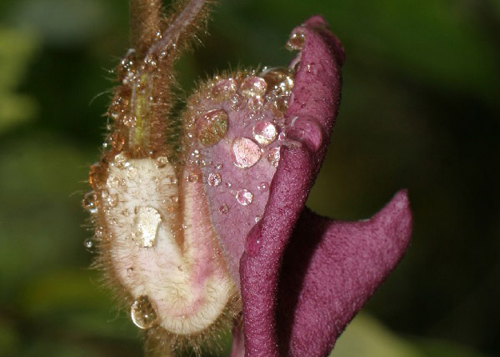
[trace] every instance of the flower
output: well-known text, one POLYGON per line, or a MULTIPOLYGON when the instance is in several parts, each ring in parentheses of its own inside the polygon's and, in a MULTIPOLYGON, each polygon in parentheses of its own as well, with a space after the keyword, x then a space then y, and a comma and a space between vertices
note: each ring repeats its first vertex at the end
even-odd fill
POLYGON ((89 182, 94 190, 86 196, 85 205, 92 213, 99 253, 97 261, 128 306, 133 323, 146 331, 149 348, 163 348, 165 354, 181 340, 195 343, 223 325, 234 322, 233 356, 322 356, 328 354, 343 329, 401 258, 408 244, 411 231, 411 215, 406 191, 399 192, 387 206, 370 220, 357 222, 342 222, 316 216, 304 206, 325 155, 340 100, 341 66, 344 60, 343 48, 322 17, 314 16, 292 31, 287 47, 300 52, 288 67, 221 74, 203 84, 188 99, 186 108, 179 118, 172 118, 172 65, 189 37, 186 33, 206 17, 205 2, 196 0, 185 3, 165 26, 159 15, 160 2, 154 0, 145 5, 138 0, 131 2, 135 9, 136 46, 121 63, 118 72, 119 83, 109 113, 113 121, 102 159, 90 169, 89 182))

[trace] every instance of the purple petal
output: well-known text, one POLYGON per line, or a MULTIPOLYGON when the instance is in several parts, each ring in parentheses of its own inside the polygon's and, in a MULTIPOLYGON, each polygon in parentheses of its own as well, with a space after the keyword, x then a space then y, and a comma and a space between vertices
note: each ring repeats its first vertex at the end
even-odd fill
POLYGON ((305 144, 291 149, 282 147, 280 163, 271 184, 269 199, 263 218, 247 236, 246 249, 240 263, 241 289, 243 303, 246 356, 277 356, 279 352, 275 333, 276 331, 275 309, 280 268, 284 250, 291 236, 324 157, 340 100, 340 67, 343 60, 343 51, 337 39, 327 30, 325 21, 321 17, 317 16, 310 19, 292 33, 304 35, 302 51, 294 62, 300 61, 292 94, 293 98, 286 114, 289 128, 288 135, 305 144))

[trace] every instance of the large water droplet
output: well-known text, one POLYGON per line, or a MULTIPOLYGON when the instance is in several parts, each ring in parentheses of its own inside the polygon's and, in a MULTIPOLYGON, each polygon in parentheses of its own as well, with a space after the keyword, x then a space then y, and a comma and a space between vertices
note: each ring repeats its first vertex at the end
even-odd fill
POLYGON ((157 316, 155 310, 151 301, 147 295, 141 295, 134 302, 131 307, 131 317, 134 324, 138 327, 142 329, 148 329, 152 327, 156 324, 157 320, 157 316))
POLYGON ((222 79, 215 83, 212 88, 211 92, 214 97, 220 99, 225 100, 229 99, 232 95, 234 95, 237 89, 237 83, 233 78, 230 78, 226 79, 222 79))
POLYGON ((248 168, 256 164, 260 159, 262 154, 261 150, 257 144, 250 139, 242 137, 239 137, 234 140, 232 150, 233 161, 234 165, 240 168, 248 168))
POLYGON ((289 50, 301 50, 304 48, 305 42, 305 35, 303 31, 302 30, 299 30, 292 32, 286 45, 289 50))
POLYGON ((198 139, 201 144, 205 146, 210 146, 214 145, 220 141, 226 134, 228 127, 228 114, 223 110, 219 109, 215 109, 206 113, 199 118, 197 122, 197 133, 198 139))
POLYGON ((253 199, 253 193, 246 189, 242 189, 237 191, 235 197, 238 203, 244 206, 246 206, 252 203, 253 199))
POLYGON ((222 178, 220 174, 216 173, 211 173, 208 175, 207 182, 210 186, 218 186, 221 184, 222 180, 222 178))
POLYGON ((280 95, 289 95, 293 89, 294 81, 293 77, 292 70, 285 68, 271 68, 266 70, 262 72, 261 76, 266 82, 268 86, 268 90, 274 91, 280 95))
POLYGON ((262 97, 266 93, 267 87, 267 83, 263 78, 251 76, 244 79, 240 87, 240 91, 243 96, 248 97, 262 97))
POLYGON ((130 162, 129 162, 127 157, 123 152, 118 154, 114 157, 114 161, 113 163, 117 168, 122 169, 130 166, 130 162))
POLYGON ((270 122, 266 121, 260 121, 255 124, 253 128, 253 136, 256 141, 263 146, 267 146, 275 140, 278 134, 277 130, 274 124, 270 122))
POLYGON ((135 210, 133 238, 134 240, 139 246, 147 248, 152 247, 155 243, 158 228, 161 221, 161 217, 158 211, 151 207, 137 207, 135 210))
POLYGON ((268 151, 267 158, 268 162, 273 166, 277 168, 279 163, 280 157, 280 147, 274 147, 268 151))

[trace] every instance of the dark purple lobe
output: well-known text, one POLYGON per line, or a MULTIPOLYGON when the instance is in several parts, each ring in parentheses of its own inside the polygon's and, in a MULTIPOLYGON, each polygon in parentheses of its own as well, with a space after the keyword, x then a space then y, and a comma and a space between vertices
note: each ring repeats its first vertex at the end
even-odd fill
POLYGON ((241 289, 243 301, 243 322, 245 341, 245 355, 270 357, 283 355, 304 356, 322 356, 328 354, 340 332, 401 258, 410 238, 411 218, 406 192, 399 192, 392 202, 370 221, 347 223, 329 221, 304 210, 306 200, 324 157, 340 100, 340 69, 343 59, 343 50, 337 39, 328 31, 326 22, 317 15, 293 31, 304 34, 305 40, 302 50, 295 62, 300 61, 292 95, 292 102, 287 112, 288 136, 302 142, 302 146, 281 149, 281 160, 270 187, 269 199, 262 220, 248 233, 245 250, 240 265, 241 289))

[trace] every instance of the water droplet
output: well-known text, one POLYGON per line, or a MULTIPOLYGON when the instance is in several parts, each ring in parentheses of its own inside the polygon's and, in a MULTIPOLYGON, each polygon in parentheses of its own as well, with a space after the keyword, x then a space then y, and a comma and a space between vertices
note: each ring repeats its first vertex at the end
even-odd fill
POLYGON ((215 109, 206 113, 199 118, 197 122, 197 133, 198 139, 201 144, 205 146, 210 146, 214 145, 220 141, 226 134, 228 127, 228 114, 223 110, 219 109, 215 109))
POLYGON ((157 320, 157 316, 155 310, 151 301, 147 295, 141 295, 134 302, 131 307, 131 317, 134 324, 138 327, 142 329, 148 329, 152 327, 156 324, 157 320))
POLYGON ((97 213, 97 209, 95 201, 95 194, 93 191, 86 194, 85 194, 82 204, 83 208, 87 210, 91 213, 93 214, 97 213))
POLYGON ((253 193, 249 191, 246 189, 242 189, 237 191, 235 197, 239 204, 246 206, 252 203, 253 199, 253 193))
POLYGON ((210 173, 208 176, 207 181, 210 186, 218 186, 221 184, 222 180, 221 175, 217 173, 210 173))
POLYGON ((101 165, 97 163, 98 164, 95 164, 90 167, 89 178, 88 178, 90 186, 94 189, 97 189, 102 187, 104 183, 106 174, 104 170, 102 169, 101 165))
POLYGON ((286 138, 287 136, 285 132, 284 131, 282 132, 278 135, 278 140, 282 141, 286 140, 286 138))
POLYGON ((147 248, 152 247, 155 243, 158 228, 161 221, 161 217, 158 211, 151 207, 138 207, 135 209, 134 226, 134 230, 132 234, 133 239, 139 246, 147 248))
POLYGON ((199 178, 198 175, 194 174, 190 174, 186 179, 187 181, 191 183, 195 183, 197 182, 199 178))
POLYGON ((169 162, 168 157, 164 156, 160 156, 156 158, 156 164, 157 168, 162 168, 166 166, 169 162))
POLYGON ((268 184, 266 182, 262 182, 258 184, 257 188, 258 190, 263 192, 268 190, 269 188, 268 184))
POLYGON ((129 162, 127 157, 123 152, 118 154, 114 157, 114 161, 113 163, 117 168, 122 169, 130 166, 130 162, 129 162))
POLYGON ((253 128, 253 136, 256 141, 263 146, 267 146, 275 140, 278 134, 277 130, 274 124, 270 122, 266 121, 260 121, 255 124, 253 128))
POLYGON ((268 151, 267 158, 268 162, 272 165, 277 168, 279 163, 280 157, 280 147, 274 147, 268 151))
POLYGON ((229 208, 228 206, 224 204, 223 206, 222 204, 219 208, 219 212, 222 214, 227 214, 229 212, 229 208))
POLYGON ((223 164, 218 164, 216 165, 215 166, 216 171, 217 170, 221 170, 223 168, 223 164))
POLYGON ((299 50, 299 51, 303 49, 305 44, 305 33, 301 30, 297 30, 293 32, 292 32, 286 45, 289 50, 299 50))
POLYGON ((254 220, 256 223, 260 221, 262 218, 262 216, 258 215, 259 216, 255 216, 254 220))
POLYGON ((88 238, 86 239, 85 239, 83 244, 87 251, 91 252, 92 253, 94 252, 95 244, 92 238, 88 238))
POLYGON ((240 87, 240 91, 243 96, 251 98, 254 97, 261 97, 265 94, 267 89, 267 83, 263 78, 251 76, 244 79, 240 87))
POLYGON ((228 188, 232 187, 232 183, 231 182, 227 182, 226 181, 225 186, 228 188))
POLYGON ((289 95, 293 89, 294 81, 293 77, 292 70, 285 68, 271 68, 262 72, 261 77, 266 81, 269 90, 274 91, 280 95, 289 95))
POLYGON ((167 176, 166 179, 168 183, 174 185, 178 183, 178 179, 174 176, 167 176))
POLYGON ((240 168, 248 168, 256 164, 260 159, 262 154, 261 150, 257 144, 250 139, 242 137, 239 137, 234 140, 232 148, 232 153, 233 161, 234 165, 240 168))
POLYGON ((235 94, 237 88, 237 84, 235 80, 233 78, 229 78, 227 79, 222 79, 215 83, 212 88, 211 92, 214 97, 219 98, 225 100, 229 99, 231 96, 235 94))
POLYGON ((129 267, 126 271, 126 274, 128 278, 132 278, 134 274, 134 269, 133 267, 129 267))

